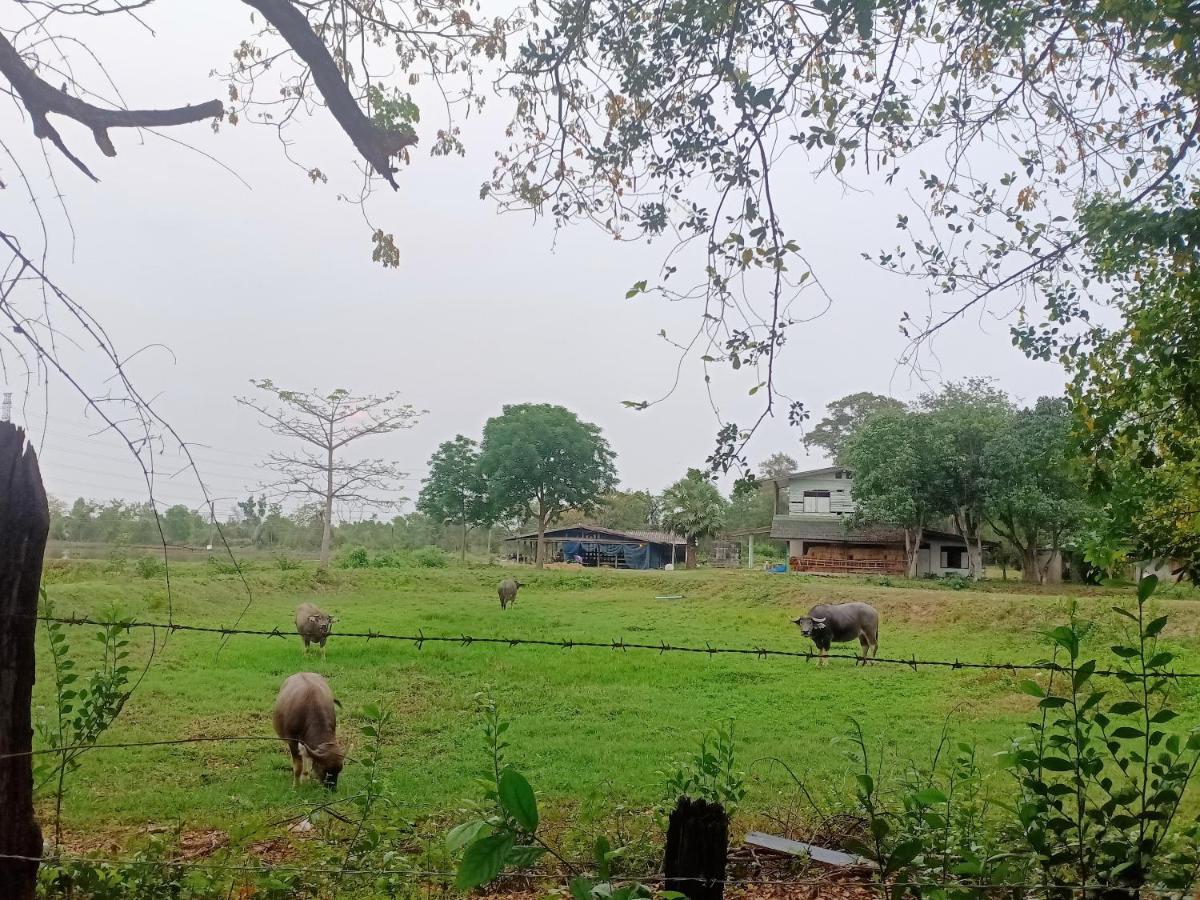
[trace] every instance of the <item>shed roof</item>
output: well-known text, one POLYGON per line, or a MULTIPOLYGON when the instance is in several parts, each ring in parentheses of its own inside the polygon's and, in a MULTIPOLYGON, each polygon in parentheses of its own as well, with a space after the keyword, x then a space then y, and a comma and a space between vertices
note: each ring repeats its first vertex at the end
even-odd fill
MULTIPOLYGON (((904 544, 904 529, 887 527, 853 527, 843 520, 832 518, 807 518, 799 516, 777 516, 773 518, 770 536, 776 539, 793 539, 862 544, 904 544)), ((965 546, 961 538, 953 533, 927 528, 923 534, 923 538, 965 546)))
MULTIPOLYGON (((618 530, 588 523, 576 523, 544 531, 545 537, 556 537, 573 530, 586 530, 609 536, 618 540, 629 540, 649 543, 672 544, 686 544, 686 538, 663 531, 618 530)), ((537 531, 510 536, 506 541, 525 540, 537 539, 537 531)))

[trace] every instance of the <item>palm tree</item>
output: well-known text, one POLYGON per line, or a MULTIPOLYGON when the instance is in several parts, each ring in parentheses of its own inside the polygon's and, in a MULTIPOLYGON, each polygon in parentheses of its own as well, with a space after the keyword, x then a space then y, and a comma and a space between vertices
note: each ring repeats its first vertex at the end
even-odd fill
POLYGON ((686 540, 686 569, 696 568, 696 546, 699 539, 717 533, 724 521, 726 502, 714 485, 698 470, 690 469, 687 476, 665 490, 661 499, 661 521, 664 528, 673 533, 683 535, 686 540))

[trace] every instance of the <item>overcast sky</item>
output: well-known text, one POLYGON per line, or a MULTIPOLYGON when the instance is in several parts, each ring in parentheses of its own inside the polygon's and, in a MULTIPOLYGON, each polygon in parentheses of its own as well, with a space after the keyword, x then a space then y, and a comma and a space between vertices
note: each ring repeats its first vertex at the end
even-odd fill
MULTIPOLYGON (((467 158, 430 158, 428 148, 437 119, 426 112, 420 149, 400 177, 400 191, 374 197, 368 209, 376 224, 395 234, 403 258, 399 271, 372 264, 361 210, 337 199, 338 191, 355 189, 353 148, 322 109, 293 135, 295 157, 330 172, 331 184, 314 186, 284 156, 274 132, 263 127, 194 125, 165 131, 224 164, 156 136, 113 131, 118 157, 105 159, 82 128, 56 119, 66 139, 102 180, 95 185, 50 153, 76 236, 75 243, 47 182, 41 148, 10 103, 0 108, 0 135, 25 169, 47 215, 50 272, 99 319, 124 355, 150 344, 129 366, 138 384, 185 439, 202 445, 195 452, 214 497, 244 496, 262 477, 256 465, 266 451, 284 446, 233 400, 263 376, 289 387, 401 393, 404 400, 429 412, 413 430, 361 443, 363 454, 394 458, 412 473, 407 492, 415 498, 430 452, 457 433, 478 437, 485 420, 510 402, 559 402, 601 427, 616 451, 623 487, 659 490, 710 454, 716 427, 697 362, 685 366, 679 387, 667 402, 644 412, 625 410, 621 400, 655 398, 672 382, 677 358, 657 333, 681 337, 696 326, 696 310, 647 297, 624 299, 632 282, 654 276, 665 247, 616 243, 586 225, 557 233, 549 223, 518 214, 500 215, 478 196, 505 123, 503 101, 467 127, 467 158)), ((776 176, 785 219, 834 300, 825 315, 792 331, 776 377, 786 392, 815 410, 850 391, 869 390, 909 399, 929 388, 895 363, 905 344, 896 326, 902 312, 928 309, 924 285, 870 268, 859 253, 896 244, 895 215, 906 210, 901 188, 866 182, 854 194, 796 167, 776 176)), ((223 68, 250 25, 240 4, 179 0, 149 8, 154 37, 117 19, 78 22, 77 31, 100 54, 129 105, 168 106, 225 96, 210 70, 223 68)), ((42 463, 48 489, 60 498, 146 497, 138 468, 114 439, 98 438, 80 403, 62 383, 52 380, 42 463)), ((1016 397, 1027 400, 1062 390, 1063 375, 1056 366, 1027 361, 1012 348, 1003 322, 974 318, 956 325, 939 341, 934 380, 993 375, 1016 397)), ((4 228, 36 247, 40 228, 11 159, 0 155, 4 228)), ((725 417, 744 422, 757 415, 759 399, 745 396, 756 379, 721 370, 715 389, 725 417)), ((753 462, 781 449, 807 463, 798 433, 781 418, 766 425, 749 450, 753 462)), ((41 391, 28 395, 10 367, 19 420, 41 437, 41 391)), ((192 475, 158 479, 159 499, 196 505, 200 496, 192 475)), ((79 351, 74 368, 95 387, 108 373, 79 351)), ((159 471, 170 474, 179 459, 171 452, 159 471)), ((5 25, 23 12, 8 4, 5 25)))

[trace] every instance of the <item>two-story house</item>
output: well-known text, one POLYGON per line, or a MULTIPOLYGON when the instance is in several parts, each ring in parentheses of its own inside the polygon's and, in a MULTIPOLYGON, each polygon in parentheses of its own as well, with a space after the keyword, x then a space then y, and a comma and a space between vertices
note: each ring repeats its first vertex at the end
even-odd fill
MULTIPOLYGON (((799 472, 775 480, 775 508, 770 537, 789 542, 789 568, 794 571, 840 574, 906 574, 905 532, 898 528, 857 526, 853 524, 855 509, 852 471, 834 466, 799 472)), ((923 534, 917 561, 917 575, 965 574, 968 568, 966 543, 955 534, 927 527, 923 534)))

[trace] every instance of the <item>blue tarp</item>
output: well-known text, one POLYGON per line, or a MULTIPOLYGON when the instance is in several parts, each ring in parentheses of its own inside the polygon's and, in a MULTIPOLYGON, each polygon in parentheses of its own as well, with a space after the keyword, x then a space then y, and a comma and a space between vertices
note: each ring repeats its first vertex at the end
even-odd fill
POLYGON ((606 543, 602 541, 584 540, 580 541, 568 541, 561 544, 564 561, 572 561, 578 556, 586 559, 589 555, 599 555, 607 561, 614 558, 623 559, 626 567, 633 569, 647 569, 655 567, 656 556, 650 544, 635 545, 606 543))

